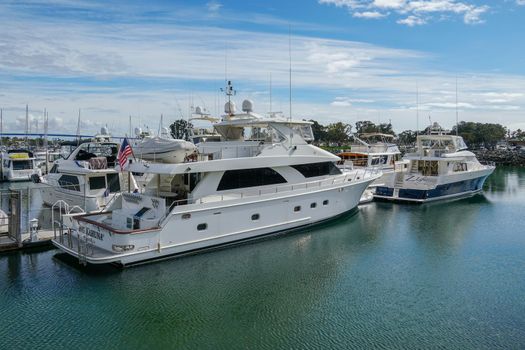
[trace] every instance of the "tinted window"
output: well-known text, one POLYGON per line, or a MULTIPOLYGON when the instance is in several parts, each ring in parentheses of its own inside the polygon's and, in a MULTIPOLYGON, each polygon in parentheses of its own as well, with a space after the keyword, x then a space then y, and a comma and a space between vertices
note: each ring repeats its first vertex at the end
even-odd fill
POLYGON ((13 170, 25 170, 32 169, 33 165, 33 161, 31 160, 15 160, 17 161, 13 161, 13 170))
POLYGON ((120 190, 120 186, 119 175, 117 174, 109 173, 111 174, 107 174, 107 181, 110 192, 110 193, 119 192, 120 190))
POLYGON ((80 187, 78 179, 76 176, 68 175, 62 175, 59 179, 58 181, 60 186, 63 188, 75 191, 80 191, 80 187))
POLYGON ((206 230, 207 229, 207 225, 206 223, 202 223, 197 226, 197 230, 202 231, 202 230, 206 230))
POLYGON ((225 171, 217 189, 217 191, 234 189, 260 186, 286 183, 286 180, 277 172, 270 168, 261 168, 257 169, 253 169, 231 170, 225 171))
POLYGON ((325 162, 321 163, 313 163, 309 164, 293 165, 292 167, 301 173, 305 178, 314 177, 328 175, 336 175, 341 174, 341 172, 334 163, 330 162, 325 162))
POLYGON ((104 189, 106 188, 106 181, 105 176, 98 176, 96 177, 90 177, 89 180, 89 186, 91 190, 104 189))

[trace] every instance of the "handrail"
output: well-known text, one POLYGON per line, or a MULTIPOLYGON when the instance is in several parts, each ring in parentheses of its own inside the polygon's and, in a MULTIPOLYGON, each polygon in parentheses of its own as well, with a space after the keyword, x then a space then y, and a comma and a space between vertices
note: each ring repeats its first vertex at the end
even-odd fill
MULTIPOLYGON (((307 189, 313 187, 321 187, 330 186, 336 184, 341 184, 350 181, 354 181, 366 178, 367 176, 372 176, 380 173, 381 169, 376 167, 353 171, 351 174, 347 174, 343 177, 338 177, 331 180, 329 179, 325 179, 289 185, 283 185, 265 189, 260 189, 251 193, 247 192, 242 192, 238 193, 232 192, 221 194, 220 201, 223 201, 225 196, 229 197, 237 195, 237 198, 254 197, 272 193, 276 193, 292 191, 299 189, 307 189)), ((193 201, 200 204, 204 203, 203 198, 193 201)))

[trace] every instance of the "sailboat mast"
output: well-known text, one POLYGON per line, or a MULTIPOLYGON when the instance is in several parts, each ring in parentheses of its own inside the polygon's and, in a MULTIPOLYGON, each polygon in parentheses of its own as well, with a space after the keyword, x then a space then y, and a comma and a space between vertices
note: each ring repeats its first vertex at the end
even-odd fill
POLYGON ((28 145, 28 141, 29 123, 28 108, 28 104, 26 104, 26 110, 25 127, 25 141, 27 147, 28 145))
POLYGON ((79 146, 80 142, 80 123, 81 113, 81 109, 79 108, 77 124, 77 146, 79 146))
POLYGON ((456 136, 460 135, 459 134, 459 127, 458 110, 458 77, 456 74, 456 136))
POLYGON ((291 25, 289 25, 289 118, 290 122, 292 118, 292 67, 291 48, 291 25))

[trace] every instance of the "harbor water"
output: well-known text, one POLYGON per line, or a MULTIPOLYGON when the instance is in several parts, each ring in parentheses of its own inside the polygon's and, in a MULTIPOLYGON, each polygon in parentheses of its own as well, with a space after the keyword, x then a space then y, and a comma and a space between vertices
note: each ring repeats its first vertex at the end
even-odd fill
POLYGON ((0 307, 2 318, 0 328, 0 349, 189 348, 205 349, 350 348, 385 348, 516 349, 525 347, 525 169, 500 167, 486 181, 484 194, 461 200, 420 205, 373 203, 361 207, 357 212, 330 223, 257 242, 197 255, 120 270, 112 267, 82 268, 56 250, 30 251, 0 255, 0 307))

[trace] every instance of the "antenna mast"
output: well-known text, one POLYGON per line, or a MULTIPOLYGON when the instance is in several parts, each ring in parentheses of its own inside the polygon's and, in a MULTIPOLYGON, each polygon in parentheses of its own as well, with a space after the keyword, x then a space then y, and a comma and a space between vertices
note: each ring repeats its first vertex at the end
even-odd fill
POLYGON ((0 109, 0 146, 3 146, 3 109, 0 109))

